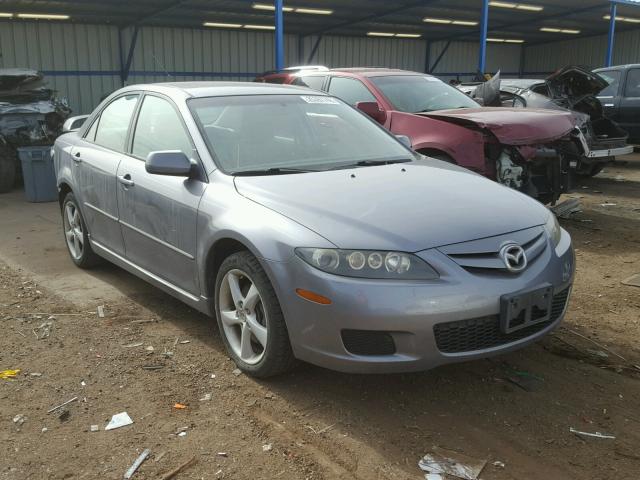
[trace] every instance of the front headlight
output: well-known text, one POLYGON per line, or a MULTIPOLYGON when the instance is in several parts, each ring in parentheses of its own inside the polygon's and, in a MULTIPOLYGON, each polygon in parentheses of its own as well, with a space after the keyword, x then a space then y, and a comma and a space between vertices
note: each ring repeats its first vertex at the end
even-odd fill
POLYGON ((553 213, 550 213, 549 217, 544 227, 551 239, 553 243, 554 247, 558 245, 560 241, 561 237, 561 228, 556 217, 553 213))
POLYGON ((412 254, 390 251, 350 250, 319 248, 296 248, 296 254, 310 265, 325 272, 343 276, 376 279, 429 280, 436 279, 440 277, 437 272, 423 260, 412 254))

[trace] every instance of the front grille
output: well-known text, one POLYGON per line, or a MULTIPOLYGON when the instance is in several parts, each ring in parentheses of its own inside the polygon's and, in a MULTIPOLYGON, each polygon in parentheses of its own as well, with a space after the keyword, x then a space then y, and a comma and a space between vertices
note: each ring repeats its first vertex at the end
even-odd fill
POLYGON ((570 288, 566 289, 554 295, 552 302, 551 315, 548 321, 540 323, 509 333, 503 333, 500 328, 500 317, 495 315, 466 320, 435 324, 434 329, 436 344, 439 350, 444 353, 455 353, 468 352, 490 348, 514 342, 528 337, 543 330, 559 318, 565 308, 570 288))
POLYGON ((395 343, 392 336, 388 332, 380 331, 354 330, 342 330, 341 335, 346 350, 353 354, 370 356, 377 355, 393 355, 396 351, 395 343))

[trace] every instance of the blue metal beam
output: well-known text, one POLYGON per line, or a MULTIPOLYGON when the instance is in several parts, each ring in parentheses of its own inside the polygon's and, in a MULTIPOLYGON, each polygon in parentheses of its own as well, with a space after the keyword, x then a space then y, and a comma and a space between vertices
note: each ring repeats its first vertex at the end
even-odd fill
POLYGON ((316 53, 322 40, 323 36, 321 33, 316 40, 316 41, 313 46, 309 56, 307 60, 307 64, 311 64, 316 53))
POLYGON ((283 10, 283 0, 274 0, 275 8, 275 66, 276 70, 282 70, 284 67, 284 33, 283 10))
POLYGON ((354 25, 360 23, 374 21, 389 15, 402 12, 411 9, 427 5, 438 1, 440 0, 421 0, 408 3, 405 3, 400 6, 378 13, 372 14, 353 20, 349 20, 308 33, 307 36, 321 34, 329 31, 354 25))
POLYGON ((615 37, 615 28, 617 9, 617 3, 612 0, 610 7, 610 12, 609 27, 607 41, 607 49, 606 53, 605 66, 609 67, 612 65, 613 57, 613 53, 615 37))
POLYGON ((483 0, 481 13, 480 34, 479 54, 478 65, 478 70, 480 74, 484 75, 486 67, 486 48, 488 28, 489 6, 489 0, 483 0))
POLYGON ((445 45, 443 49, 438 56, 435 61, 433 65, 429 68, 428 69, 427 73, 432 73, 437 67, 443 57, 446 53, 452 42, 450 39, 445 45))

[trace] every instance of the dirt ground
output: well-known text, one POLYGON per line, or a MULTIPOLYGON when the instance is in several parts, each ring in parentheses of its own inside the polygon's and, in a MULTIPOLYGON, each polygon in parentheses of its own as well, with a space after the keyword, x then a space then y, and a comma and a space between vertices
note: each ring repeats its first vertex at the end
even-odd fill
MULTIPOLYGON (((0 218, 6 241, 0 253, 0 369, 21 369, 16 379, 0 379, 0 479, 119 479, 145 447, 152 451, 133 479, 155 479, 195 457, 176 479, 423 479, 417 461, 436 445, 487 461, 482 480, 592 479, 633 480, 640 478, 640 372, 632 366, 640 364, 640 288, 620 283, 640 270, 640 156, 610 166, 597 177, 583 181, 571 196, 581 198, 584 211, 560 222, 572 234, 577 251, 578 273, 568 314, 563 327, 541 342, 512 354, 416 374, 356 376, 305 366, 285 377, 260 382, 235 372, 212 321, 113 266, 103 266, 86 278, 70 268, 58 226, 51 224, 42 257, 26 256, 21 238, 8 245, 18 224, 9 200, 0 200, 0 218), (127 411, 134 424, 105 432, 112 415, 127 411), (570 432, 570 428, 616 436, 612 439, 582 437, 570 432), (121 294, 100 296, 99 282, 116 284, 121 294), (75 401, 48 414, 50 409, 77 396, 75 401), (104 318, 96 314, 99 305, 104 305, 104 318), (88 296, 81 302, 84 283, 88 296)), ((37 233, 42 221, 34 206, 25 206, 20 224, 37 233)))

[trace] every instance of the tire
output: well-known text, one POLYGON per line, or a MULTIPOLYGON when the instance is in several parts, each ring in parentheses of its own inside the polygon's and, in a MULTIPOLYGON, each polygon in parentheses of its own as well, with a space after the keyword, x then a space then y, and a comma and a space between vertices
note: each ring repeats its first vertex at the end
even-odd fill
POLYGON ((577 170, 576 169, 576 174, 583 177, 592 177, 600 173, 605 167, 605 163, 597 163, 593 164, 581 164, 577 170))
POLYGON ((102 263, 102 259, 92 250, 89 240, 88 231, 82 213, 78 207, 78 203, 73 193, 69 192, 66 196, 63 202, 61 211, 63 223, 63 234, 69 255, 74 263, 80 268, 87 269, 102 263))
POLYGON ((249 251, 241 251, 231 255, 223 261, 216 276, 214 301, 216 317, 221 336, 229 355, 241 371, 254 377, 265 378, 282 374, 293 369, 298 364, 292 351, 284 317, 274 290, 265 272, 256 258, 249 251))
POLYGON ((0 193, 6 193, 11 191, 16 183, 17 171, 18 168, 16 158, 11 149, 6 148, 4 149, 0 149, 0 193))

